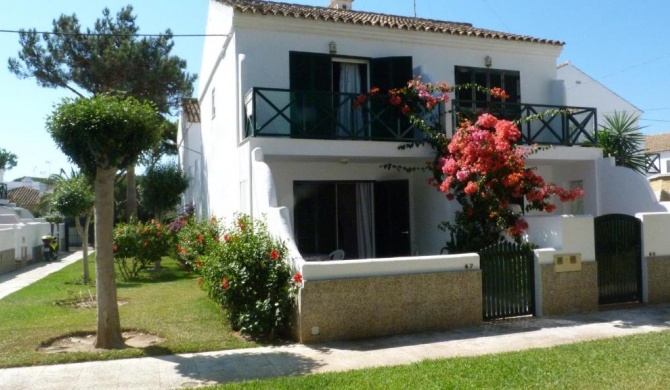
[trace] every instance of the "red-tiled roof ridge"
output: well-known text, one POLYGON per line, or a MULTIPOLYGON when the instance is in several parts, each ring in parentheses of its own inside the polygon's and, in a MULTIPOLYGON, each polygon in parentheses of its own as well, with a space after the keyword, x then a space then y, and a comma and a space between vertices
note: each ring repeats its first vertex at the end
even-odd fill
POLYGON ((187 121, 191 123, 200 123, 201 119, 200 118, 200 108, 198 100, 194 98, 186 98, 182 100, 182 111, 185 116, 187 121))
POLYGON ((645 137, 645 143, 644 148, 646 153, 658 153, 666 151, 670 151, 670 133, 663 133, 659 134, 651 135, 645 137))
POLYGON ((14 203, 18 206, 26 208, 30 208, 38 205, 41 195, 40 191, 27 187, 18 187, 8 191, 7 197, 10 202, 14 203))
POLYGON ((442 33, 451 35, 466 36, 524 42, 537 43, 562 46, 564 42, 472 27, 470 23, 453 22, 376 13, 287 3, 258 0, 215 0, 221 3, 233 7, 237 12, 289 17, 345 23, 409 30, 442 33))

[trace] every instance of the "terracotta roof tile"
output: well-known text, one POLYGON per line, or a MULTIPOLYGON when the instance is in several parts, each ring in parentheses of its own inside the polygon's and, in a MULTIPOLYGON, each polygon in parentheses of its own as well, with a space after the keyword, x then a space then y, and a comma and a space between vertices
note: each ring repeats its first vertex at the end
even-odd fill
POLYGON ((201 119, 200 118, 200 107, 197 99, 192 98, 182 99, 182 111, 186 117, 187 121, 191 123, 200 123, 201 119))
POLYGON ((28 209, 33 208, 38 205, 41 195, 40 191, 31 188, 25 187, 19 187, 8 191, 8 199, 11 203, 15 203, 17 206, 26 208, 28 209))
POLYGON ((236 12, 265 15, 289 17, 316 20, 321 20, 325 22, 357 24, 395 29, 430 32, 461 36, 465 36, 513 41, 537 43, 562 46, 563 42, 478 28, 474 28, 471 24, 391 15, 376 13, 311 6, 258 0, 215 0, 221 3, 233 7, 236 12))
POLYGON ((647 153, 657 153, 665 151, 670 151, 670 133, 665 133, 661 134, 652 135, 645 137, 645 143, 644 148, 647 153))

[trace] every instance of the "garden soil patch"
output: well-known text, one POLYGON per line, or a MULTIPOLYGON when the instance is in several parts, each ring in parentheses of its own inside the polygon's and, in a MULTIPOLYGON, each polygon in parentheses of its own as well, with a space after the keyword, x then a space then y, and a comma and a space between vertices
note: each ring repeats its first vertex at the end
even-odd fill
MULTIPOLYGON (((47 345, 39 346, 37 350, 44 353, 68 353, 101 351, 98 349, 94 348, 95 334, 90 334, 86 335, 68 336, 57 339, 47 345)), ((159 344, 165 340, 157 336, 136 331, 128 331, 121 334, 127 348, 144 348, 159 344)))

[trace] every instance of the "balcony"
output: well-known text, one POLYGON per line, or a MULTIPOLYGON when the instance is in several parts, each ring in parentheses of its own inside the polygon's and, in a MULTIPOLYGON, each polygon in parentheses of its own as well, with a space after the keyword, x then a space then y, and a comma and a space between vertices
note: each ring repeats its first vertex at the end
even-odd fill
POLYGON ((513 121, 518 121, 518 127, 522 134, 520 143, 528 145, 533 144, 571 146, 592 146, 597 145, 597 112, 596 108, 574 107, 536 104, 501 102, 478 102, 458 100, 453 100, 452 105, 454 116, 454 128, 458 127, 458 122, 464 119, 472 120, 481 113, 490 113, 498 118, 513 121))
MULTIPOLYGON (((360 94, 305 91, 296 91, 284 89, 253 88, 245 96, 244 114, 246 119, 245 130, 245 137, 279 137, 313 139, 383 141, 413 142, 423 139, 423 134, 402 115, 397 108, 373 99, 354 109, 354 103, 360 94)), ((440 120, 443 110, 439 109, 433 111, 427 120, 440 120)))
POLYGON ((649 153, 644 155, 645 161, 645 167, 646 173, 651 175, 656 174, 661 174, 661 166, 660 153, 649 153))

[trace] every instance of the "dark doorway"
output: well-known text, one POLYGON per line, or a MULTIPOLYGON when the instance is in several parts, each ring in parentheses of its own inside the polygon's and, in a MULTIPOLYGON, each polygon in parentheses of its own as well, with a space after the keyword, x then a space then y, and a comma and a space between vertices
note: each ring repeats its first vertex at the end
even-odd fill
POLYGON ((641 221, 635 217, 619 214, 611 214, 598 217, 594 219, 596 257, 598 272, 599 304, 610 304, 642 301, 641 264, 642 257, 641 252, 641 221))
POLYGON ((407 256, 411 255, 410 244, 409 205, 409 185, 407 180, 399 180, 397 181, 389 181, 377 182, 375 188, 375 217, 376 239, 376 255, 381 258, 386 257, 392 257, 407 256))

